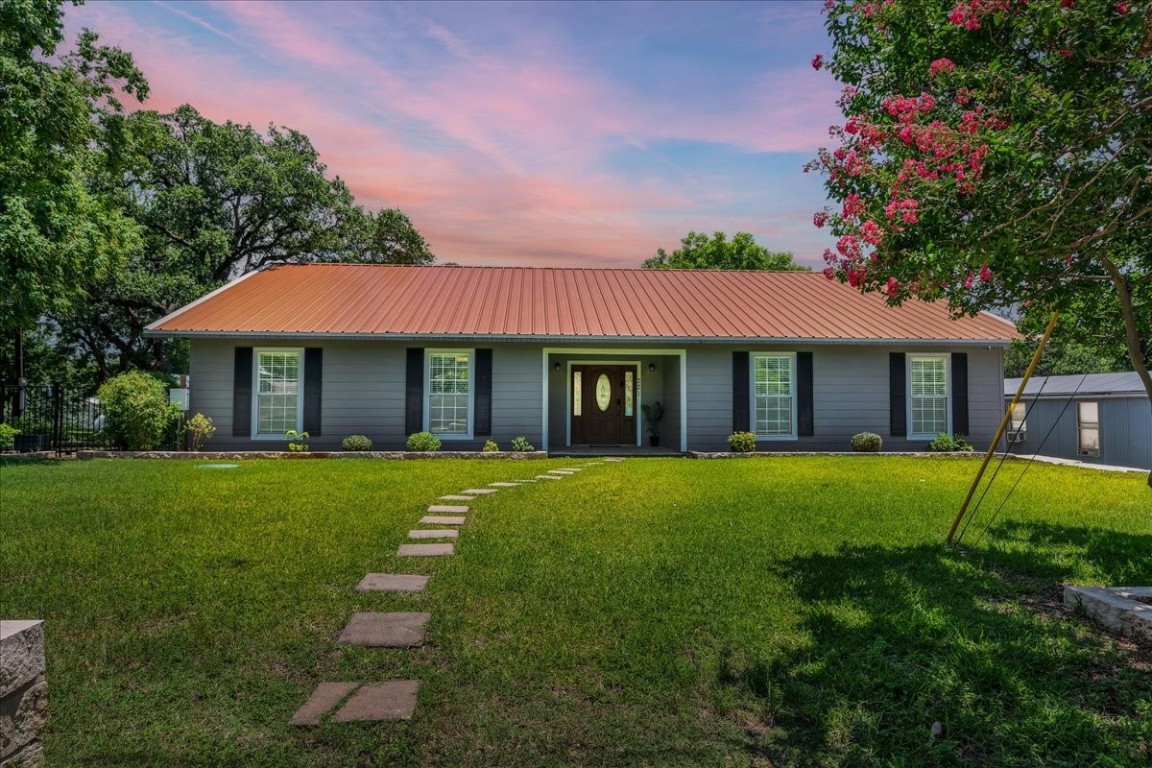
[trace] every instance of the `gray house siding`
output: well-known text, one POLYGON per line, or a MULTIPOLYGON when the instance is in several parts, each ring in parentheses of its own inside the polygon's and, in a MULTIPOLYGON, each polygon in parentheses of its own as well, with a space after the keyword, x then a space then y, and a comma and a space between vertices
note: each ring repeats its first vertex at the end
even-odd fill
MULTIPOLYGON (((281 448, 283 441, 232 435, 234 358, 236 347, 322 348, 321 434, 309 440, 313 450, 334 450, 348 434, 366 434, 380 450, 403 449, 406 439, 406 361, 408 348, 492 349, 491 438, 507 449, 512 438, 521 435, 538 447, 544 447, 544 375, 547 379, 547 448, 561 451, 568 443, 568 364, 585 360, 637 360, 639 386, 637 414, 642 444, 647 444, 639 404, 661 401, 666 407, 661 446, 679 449, 682 424, 687 424, 687 447, 691 450, 727 450, 727 439, 733 430, 733 352, 811 351, 813 367, 813 435, 787 440, 760 440, 758 451, 848 451, 851 435, 868 430, 883 435, 885 450, 922 450, 927 442, 889 435, 889 352, 948 354, 960 350, 968 355, 969 438, 979 449, 988 446, 1004 410, 1000 349, 977 348, 902 348, 878 345, 805 345, 740 346, 720 344, 671 345, 589 344, 586 351, 576 344, 486 343, 443 341, 423 344, 370 341, 195 340, 191 343, 191 412, 202 412, 213 418, 218 431, 207 447, 212 450, 281 448), (682 382, 679 349, 685 349, 686 378, 682 382), (681 396, 686 391, 686 410, 681 411, 681 396)), ((445 440, 445 449, 478 450, 489 436, 477 435, 472 440, 445 440)), ((1106 447, 1109 439, 1102 424, 1102 445, 1106 447)))
POLYGON ((1013 452, 1023 454, 1033 454, 1078 460, 1088 463, 1152 469, 1152 404, 1144 397, 1088 397, 1040 399, 1033 402, 1026 397, 1023 401, 1027 407, 1025 436, 1022 442, 1012 444, 1013 452), (1079 455, 1078 451, 1077 406, 1078 401, 1097 402, 1099 409, 1100 456, 1079 455))

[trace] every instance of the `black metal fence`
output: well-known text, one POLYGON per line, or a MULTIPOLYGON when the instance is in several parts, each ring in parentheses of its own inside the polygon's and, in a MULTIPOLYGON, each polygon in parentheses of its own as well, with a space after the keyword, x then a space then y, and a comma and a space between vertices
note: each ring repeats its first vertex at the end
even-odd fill
POLYGON ((103 422, 99 401, 95 398, 60 384, 41 386, 0 384, 0 422, 20 432, 10 437, 11 445, 0 444, 0 449, 15 450, 19 452, 48 451, 64 454, 86 449, 111 449, 115 447, 100 433, 103 422))

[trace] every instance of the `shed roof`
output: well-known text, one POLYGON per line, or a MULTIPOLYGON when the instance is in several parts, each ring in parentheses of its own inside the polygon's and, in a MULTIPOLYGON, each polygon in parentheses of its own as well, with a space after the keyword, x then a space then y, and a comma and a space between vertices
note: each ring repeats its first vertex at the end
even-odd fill
POLYGON ((453 336, 533 340, 630 340, 663 341, 808 340, 813 341, 1005 344, 1016 336, 1012 323, 988 314, 951 320, 945 305, 911 301, 898 308, 888 307, 880 295, 865 295, 818 273, 730 271, 309 264, 275 266, 245 276, 148 326, 151 335, 232 337, 241 335, 416 338, 453 336))
MULTIPOLYGON (((1108 395, 1131 395, 1146 398, 1146 392, 1138 374, 1134 372, 1085 374, 1034 377, 1029 380, 1024 393, 1025 397, 1069 397, 1074 395, 1080 397, 1108 395)), ((1004 380, 1005 397, 1013 397, 1021 381, 1020 377, 1004 380)))

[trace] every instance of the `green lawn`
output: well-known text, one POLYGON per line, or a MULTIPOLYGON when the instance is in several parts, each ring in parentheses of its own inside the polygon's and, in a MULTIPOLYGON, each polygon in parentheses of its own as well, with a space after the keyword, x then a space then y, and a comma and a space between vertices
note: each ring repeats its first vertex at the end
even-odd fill
POLYGON ((860 456, 737 460, 633 459, 478 499, 452 559, 397 560, 393 553, 435 496, 587 461, 253 461, 232 470, 202 469, 199 462, 99 461, 0 466, 0 616, 46 619, 51 727, 46 748, 51 766, 836 766, 1147 765, 1152 759, 1152 652, 1114 639, 1058 607, 1059 583, 1152 584, 1152 497, 1143 477, 1034 465, 981 539, 1002 493, 1024 465, 1008 464, 960 552, 939 544, 978 464, 969 460, 860 456), (373 681, 409 676, 421 679, 420 707, 411 722, 291 729, 286 723, 319 681, 373 681), (356 610, 429 610, 429 644, 418 650, 349 648, 333 641, 356 610), (433 573, 426 594, 361 594, 352 588, 366 572, 433 573), (930 740, 932 723, 943 723, 943 737, 930 740))

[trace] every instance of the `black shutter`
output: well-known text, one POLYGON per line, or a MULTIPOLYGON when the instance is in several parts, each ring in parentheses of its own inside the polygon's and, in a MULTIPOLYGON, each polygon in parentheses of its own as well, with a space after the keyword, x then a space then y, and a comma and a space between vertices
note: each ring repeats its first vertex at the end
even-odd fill
POLYGON ((492 377, 492 349, 476 349, 475 354, 475 395, 474 436, 486 436, 491 435, 491 413, 492 377))
POLYGON ((233 436, 251 437, 253 357, 253 347, 237 347, 234 351, 233 411, 232 416, 233 436))
POLYGON ((890 353, 890 436, 907 436, 906 392, 906 366, 904 353, 890 353))
POLYGON ((953 353, 951 357, 952 379, 952 427, 955 434, 969 435, 969 406, 968 383, 968 357, 966 353, 953 353))
POLYGON ((321 402, 323 355, 322 348, 306 348, 304 356, 304 390, 303 431, 307 431, 313 438, 322 435, 321 414, 321 402))
POLYGON ((424 348, 407 348, 406 375, 406 410, 405 435, 423 431, 424 364, 424 348))
POLYGON ((797 352, 797 394, 798 398, 797 407, 798 431, 799 436, 814 436, 813 378, 813 354, 809 352, 797 352))
POLYGON ((750 431, 750 390, 749 352, 735 351, 732 356, 733 366, 733 378, 732 382, 733 398, 733 432, 745 432, 750 431))

